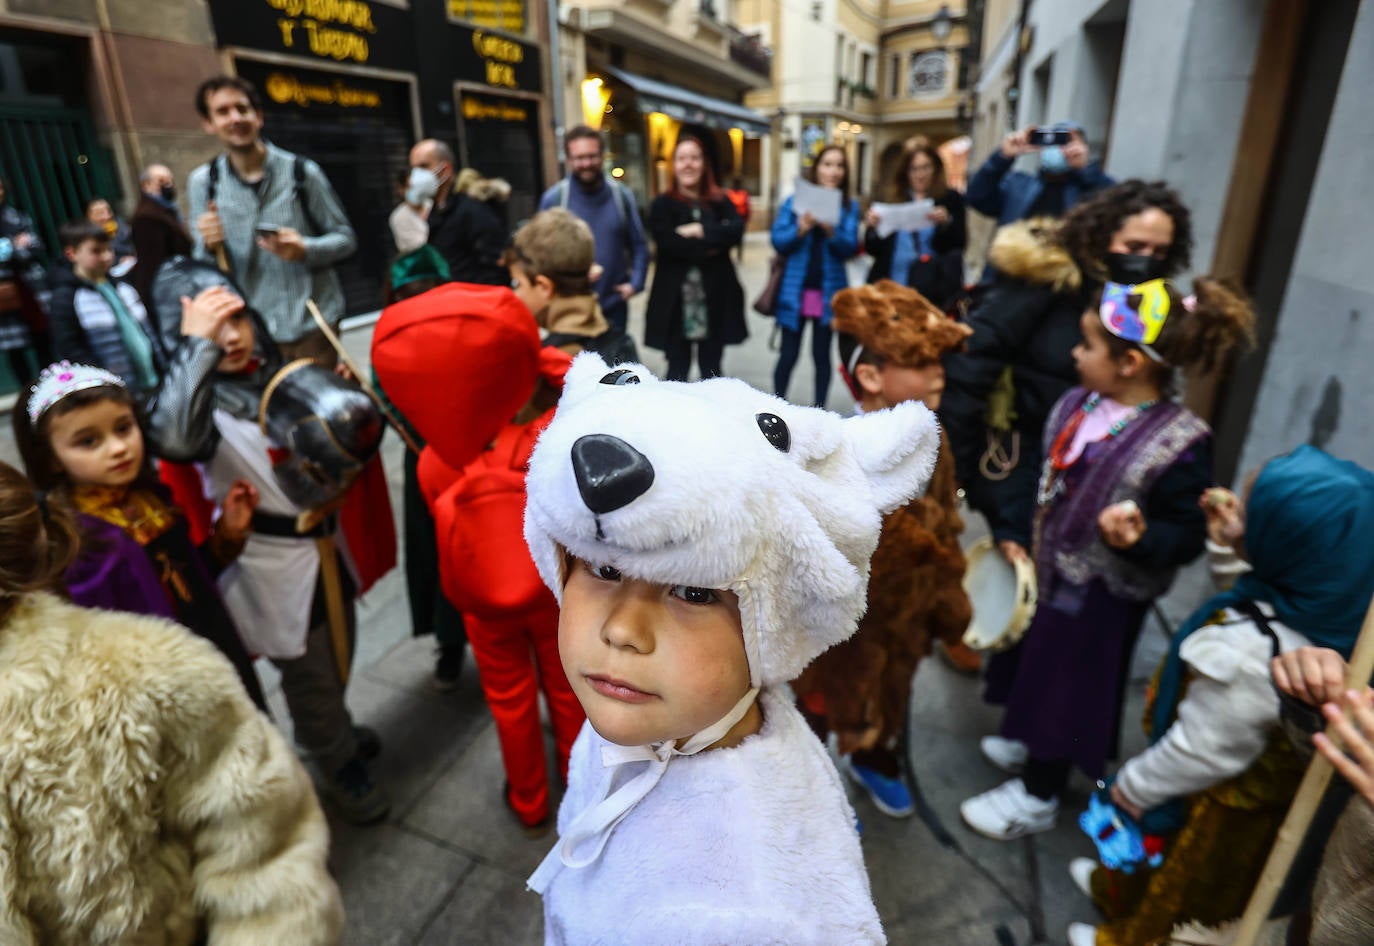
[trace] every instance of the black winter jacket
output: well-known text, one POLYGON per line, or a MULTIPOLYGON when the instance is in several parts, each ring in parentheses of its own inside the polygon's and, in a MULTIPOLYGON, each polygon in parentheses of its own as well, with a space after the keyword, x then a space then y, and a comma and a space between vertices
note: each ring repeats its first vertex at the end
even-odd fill
POLYGON ((958 478, 971 506, 986 517, 995 540, 1013 540, 1029 550, 1038 483, 1042 462, 1042 434, 1050 411, 1061 396, 1079 381, 1071 352, 1081 339, 1080 319, 1095 286, 1088 284, 1078 264, 1065 250, 1049 242, 1045 231, 1056 223, 1041 219, 1012 223, 998 230, 989 257, 998 274, 969 315, 968 323, 974 331, 964 351, 945 356, 946 386, 939 414, 950 441, 958 478), (980 467, 989 442, 984 416, 988 396, 1007 364, 1013 368, 1015 420, 1012 428, 1019 440, 1019 460, 1005 479, 988 478, 980 467))
POLYGON ((656 245, 656 267, 646 311, 645 345, 663 351, 681 332, 681 288, 689 266, 696 265, 701 269, 708 304, 710 337, 726 344, 738 344, 748 337, 744 314, 743 290, 728 254, 729 249, 739 244, 743 236, 743 222, 728 197, 700 203, 704 238, 685 238, 677 235, 675 228, 694 221, 693 205, 663 193, 650 204, 648 229, 656 245))

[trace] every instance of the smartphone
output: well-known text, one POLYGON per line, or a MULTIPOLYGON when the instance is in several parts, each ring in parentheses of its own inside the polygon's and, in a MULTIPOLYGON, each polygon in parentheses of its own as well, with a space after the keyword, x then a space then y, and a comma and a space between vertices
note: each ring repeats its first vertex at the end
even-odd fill
POLYGON ((1041 128, 1035 128, 1028 134, 1028 143, 1035 146, 1061 146, 1069 143, 1071 139, 1071 131, 1066 128, 1052 126, 1041 128))
POLYGON ((260 224, 255 227, 256 235, 264 238, 276 236, 282 228, 278 225, 266 224, 260 224))

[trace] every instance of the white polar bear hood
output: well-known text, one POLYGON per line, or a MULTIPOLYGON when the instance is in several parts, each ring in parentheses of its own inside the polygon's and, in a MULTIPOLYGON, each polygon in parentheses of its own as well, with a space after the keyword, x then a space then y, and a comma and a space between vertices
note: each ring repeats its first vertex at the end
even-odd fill
POLYGON ((883 514, 908 502, 926 488, 938 452, 939 431, 932 412, 916 402, 847 419, 820 409, 795 406, 728 377, 693 383, 660 381, 640 364, 621 364, 612 369, 595 353, 583 352, 570 367, 556 415, 535 446, 528 473, 525 537, 543 580, 560 600, 564 581, 564 549, 583 560, 613 566, 626 575, 650 582, 732 590, 738 594, 752 685, 761 687, 789 681, 820 653, 852 635, 865 608, 869 561, 877 543, 883 514))

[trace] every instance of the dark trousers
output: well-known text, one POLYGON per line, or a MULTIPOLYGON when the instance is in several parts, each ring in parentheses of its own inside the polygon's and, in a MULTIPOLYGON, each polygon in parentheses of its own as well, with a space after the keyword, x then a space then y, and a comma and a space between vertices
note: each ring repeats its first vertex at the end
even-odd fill
POLYGON ((673 381, 686 381, 689 375, 694 345, 696 349, 696 360, 702 379, 721 376, 724 343, 711 338, 695 343, 677 335, 668 344, 664 352, 668 362, 666 380, 673 381))
POLYGON ((461 654, 467 640, 462 616, 443 593, 439 575, 439 562, 434 520, 420 490, 416 476, 417 457, 407 449, 404 460, 403 511, 406 584, 413 631, 416 636, 433 633, 437 643, 443 650, 454 650, 461 654))
MULTIPOLYGON (((295 741, 319 767, 324 777, 332 777, 356 755, 357 745, 352 720, 344 700, 344 684, 340 677, 328 619, 312 614, 313 625, 308 632, 305 654, 296 658, 271 660, 281 674, 282 692, 291 714, 295 741)), ((345 611, 351 657, 356 639, 356 614, 351 594, 345 590, 345 611)), ((316 598, 321 599, 321 591, 317 588, 316 598)))
POLYGON ((1057 799, 1067 786, 1073 766, 1069 760, 1045 760, 1033 758, 1028 759, 1022 774, 1023 785, 1028 793, 1037 798, 1045 801, 1057 799))
MULTIPOLYGON (((812 353, 815 370, 815 395, 814 406, 824 407, 827 397, 832 373, 830 352, 833 333, 829 326, 821 324, 819 319, 802 318, 801 325, 812 324, 812 353)), ((780 325, 781 345, 774 375, 775 394, 786 398, 791 376, 800 354, 802 329, 794 331, 780 325)))

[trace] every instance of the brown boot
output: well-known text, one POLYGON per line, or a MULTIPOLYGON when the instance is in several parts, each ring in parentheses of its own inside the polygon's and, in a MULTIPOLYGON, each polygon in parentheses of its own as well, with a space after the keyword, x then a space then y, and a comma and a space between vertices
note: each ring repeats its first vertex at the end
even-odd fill
POLYGON ((954 644, 948 644, 944 642, 937 642, 937 651, 946 664, 962 674, 975 675, 981 670, 982 662, 981 652, 976 651, 961 641, 954 644))

